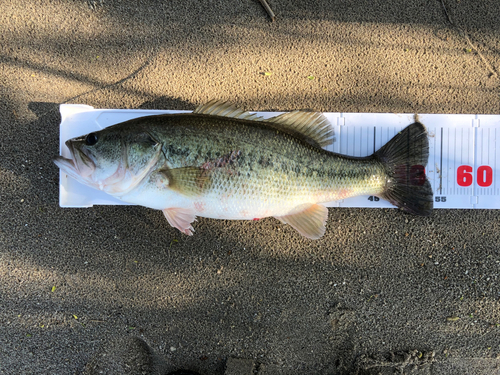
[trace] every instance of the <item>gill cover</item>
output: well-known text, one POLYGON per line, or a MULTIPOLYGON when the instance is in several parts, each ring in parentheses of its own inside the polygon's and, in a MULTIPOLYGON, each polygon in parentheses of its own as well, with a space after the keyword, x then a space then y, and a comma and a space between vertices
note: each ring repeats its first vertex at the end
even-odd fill
POLYGON ((161 154, 161 145, 150 133, 139 130, 134 132, 125 132, 118 127, 113 126, 103 130, 69 140, 66 143, 72 155, 72 159, 58 157, 54 161, 60 168, 83 184, 90 186, 116 196, 124 195, 135 187, 147 176, 158 161, 161 154))

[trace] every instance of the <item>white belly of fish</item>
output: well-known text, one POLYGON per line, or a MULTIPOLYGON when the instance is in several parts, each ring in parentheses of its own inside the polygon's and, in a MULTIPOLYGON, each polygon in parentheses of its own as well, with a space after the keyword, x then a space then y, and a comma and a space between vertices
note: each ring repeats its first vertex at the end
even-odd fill
POLYGON ((236 220, 251 220, 276 215, 284 210, 277 207, 270 207, 256 200, 237 200, 221 196, 219 197, 210 197, 200 198, 193 200, 193 207, 197 216, 217 219, 236 220))
POLYGON ((153 186, 146 184, 140 186, 123 196, 118 196, 118 198, 126 202, 135 204, 155 209, 162 210, 170 208, 188 208, 193 205, 193 200, 172 190, 165 188, 159 189, 153 186))
POLYGON ((281 216, 290 213, 293 208, 302 202, 296 201, 288 206, 285 202, 269 202, 268 198, 260 196, 251 197, 246 196, 242 199, 226 193, 217 194, 214 192, 198 197, 190 198, 169 189, 158 189, 150 185, 140 187, 119 198, 126 202, 160 210, 165 210, 177 208, 193 211, 195 216, 217 219, 236 220, 249 220, 258 219, 271 216, 281 216))

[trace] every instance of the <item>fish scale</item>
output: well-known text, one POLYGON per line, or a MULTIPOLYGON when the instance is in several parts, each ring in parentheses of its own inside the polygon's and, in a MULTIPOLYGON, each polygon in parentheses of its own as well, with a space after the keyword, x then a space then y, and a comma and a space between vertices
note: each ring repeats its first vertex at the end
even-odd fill
POLYGON ((165 153, 165 160, 160 160, 160 164, 166 162, 171 169, 192 166, 203 168, 206 164, 211 179, 202 197, 198 197, 196 201, 203 202, 205 207, 211 207, 210 213, 202 216, 229 219, 248 219, 250 211, 254 217, 281 216, 290 212, 290 205, 299 205, 310 202, 321 203, 363 194, 377 194, 383 191, 383 180, 376 177, 384 174, 382 164, 375 160, 359 160, 343 157, 310 145, 286 133, 261 124, 243 120, 199 116, 191 117, 186 124, 185 115, 170 116, 166 115, 141 126, 148 127, 150 132, 158 139, 168 139, 168 143, 163 146, 165 153), (235 152, 241 153, 233 162, 215 167, 218 161, 235 152), (175 144, 183 144, 182 148, 175 150, 175 144), (185 149, 194 150, 186 154, 185 149), (155 126, 156 120, 162 123, 155 126))

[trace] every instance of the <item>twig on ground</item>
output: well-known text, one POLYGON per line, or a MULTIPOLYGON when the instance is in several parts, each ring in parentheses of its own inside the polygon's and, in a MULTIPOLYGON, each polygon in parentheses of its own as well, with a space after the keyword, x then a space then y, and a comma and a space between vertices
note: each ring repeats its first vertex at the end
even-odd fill
POLYGON ((275 20, 275 15, 269 5, 266 0, 259 0, 262 5, 270 17, 272 22, 276 21, 275 20))
POLYGON ((472 50, 476 52, 482 60, 485 65, 490 72, 491 76, 496 77, 494 78, 498 77, 498 75, 495 69, 486 59, 478 49, 474 46, 466 32, 459 26, 455 23, 453 21, 446 7, 444 0, 441 0, 441 1, 443 8, 448 20, 452 26, 454 26, 465 39, 472 50))

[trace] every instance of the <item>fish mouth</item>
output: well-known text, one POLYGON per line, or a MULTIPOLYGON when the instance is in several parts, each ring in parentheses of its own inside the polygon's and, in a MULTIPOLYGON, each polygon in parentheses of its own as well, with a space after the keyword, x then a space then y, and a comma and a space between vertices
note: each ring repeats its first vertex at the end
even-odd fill
POLYGON ((76 180, 81 182, 87 184, 87 181, 84 181, 84 180, 80 174, 75 164, 73 159, 69 159, 62 156, 58 156, 53 159, 53 161, 60 169, 60 170, 76 180))
POLYGON ((73 160, 74 159, 69 159, 62 156, 58 156, 53 159, 54 163, 63 171, 68 174, 78 173, 77 169, 73 160))
POLYGON ((65 143, 68 148, 72 158, 66 158, 62 156, 58 156, 52 160, 63 172, 79 181, 88 185, 93 185, 94 183, 91 178, 92 175, 95 170, 95 164, 89 155, 84 150, 75 147, 74 143, 70 139, 65 143))

